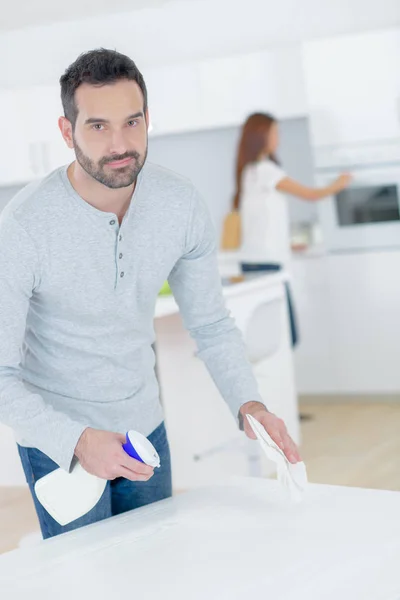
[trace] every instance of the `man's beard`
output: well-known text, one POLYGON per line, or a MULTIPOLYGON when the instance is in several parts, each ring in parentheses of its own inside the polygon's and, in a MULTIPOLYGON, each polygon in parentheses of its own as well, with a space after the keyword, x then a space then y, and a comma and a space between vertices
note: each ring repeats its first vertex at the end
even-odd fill
POLYGON ((146 160, 147 154, 147 146, 143 157, 136 151, 125 152, 124 154, 104 157, 95 163, 83 153, 81 149, 74 138, 74 147, 76 158, 78 162, 85 172, 97 181, 109 188, 115 189, 127 187, 131 186, 136 180, 146 160), (110 162, 124 160, 128 158, 134 159, 129 164, 121 168, 105 170, 105 165, 110 162))

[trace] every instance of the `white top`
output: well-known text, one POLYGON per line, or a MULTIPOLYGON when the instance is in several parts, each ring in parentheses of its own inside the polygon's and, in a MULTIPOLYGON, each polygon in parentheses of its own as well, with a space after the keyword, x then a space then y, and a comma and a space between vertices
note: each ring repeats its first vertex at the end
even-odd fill
POLYGON ((272 598, 279 600, 392 600, 400 598, 399 556, 400 546, 399 492, 334 487, 310 484, 301 504, 291 504, 276 481, 244 477, 222 485, 200 489, 132 511, 41 543, 0 556, 0 581, 1 597, 8 600, 35 600, 83 598, 102 600, 121 597, 142 598, 146 600, 202 600, 206 598, 222 600, 246 600, 250 598, 272 598))
POLYGON ((287 266, 290 258, 290 245, 288 209, 285 195, 276 189, 277 184, 287 176, 280 167, 270 160, 264 160, 247 166, 244 170, 242 176, 242 189, 240 209, 242 218, 242 244, 241 253, 243 262, 258 263, 277 263, 287 266))

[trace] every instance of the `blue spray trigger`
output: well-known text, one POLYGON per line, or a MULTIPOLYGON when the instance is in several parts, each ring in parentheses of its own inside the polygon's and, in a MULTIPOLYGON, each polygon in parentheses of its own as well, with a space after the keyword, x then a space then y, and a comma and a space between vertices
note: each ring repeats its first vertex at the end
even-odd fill
POLYGON ((123 445, 124 451, 131 457, 143 463, 153 467, 160 467, 160 458, 155 448, 148 439, 137 431, 129 430, 126 435, 126 441, 123 445))

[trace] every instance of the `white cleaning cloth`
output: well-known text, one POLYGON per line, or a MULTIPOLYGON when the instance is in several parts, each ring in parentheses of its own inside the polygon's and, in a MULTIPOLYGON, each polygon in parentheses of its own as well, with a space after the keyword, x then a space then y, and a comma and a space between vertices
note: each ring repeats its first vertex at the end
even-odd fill
POLYGON ((284 453, 272 439, 262 425, 256 419, 247 413, 246 417, 262 448, 268 459, 276 463, 277 467, 277 477, 279 482, 284 486, 292 500, 298 502, 301 500, 308 482, 306 468, 304 462, 300 462, 293 464, 287 459, 284 453))

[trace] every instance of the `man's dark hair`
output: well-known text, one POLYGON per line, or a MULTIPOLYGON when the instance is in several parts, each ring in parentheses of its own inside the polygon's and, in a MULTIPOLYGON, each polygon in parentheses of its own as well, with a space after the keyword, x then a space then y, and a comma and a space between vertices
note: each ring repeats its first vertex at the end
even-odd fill
POLYGON ((124 79, 137 82, 142 92, 144 100, 144 111, 147 111, 147 89, 142 75, 133 60, 126 56, 114 50, 100 48, 81 54, 66 70, 60 79, 61 91, 61 98, 65 117, 75 126, 78 113, 78 109, 75 100, 75 92, 81 84, 86 83, 93 85, 102 85, 111 84, 124 79))

